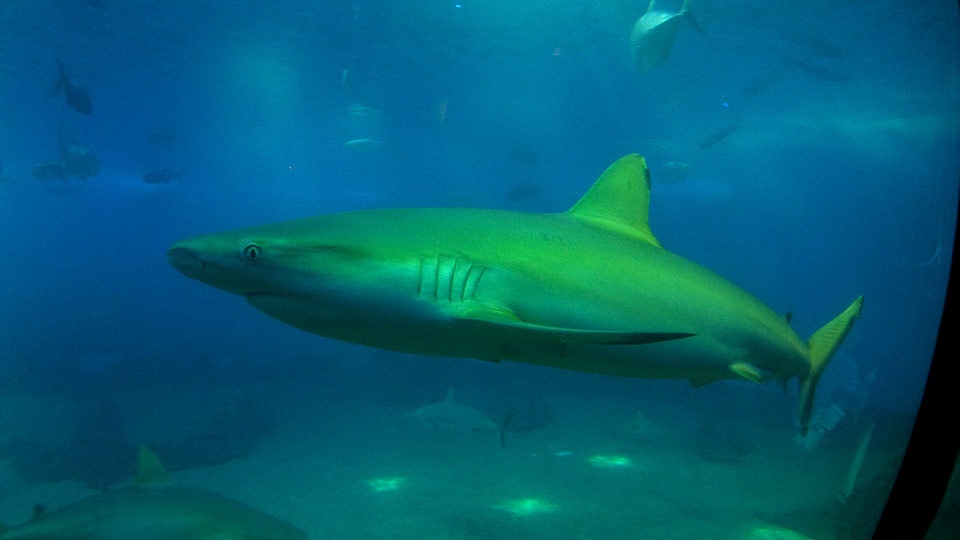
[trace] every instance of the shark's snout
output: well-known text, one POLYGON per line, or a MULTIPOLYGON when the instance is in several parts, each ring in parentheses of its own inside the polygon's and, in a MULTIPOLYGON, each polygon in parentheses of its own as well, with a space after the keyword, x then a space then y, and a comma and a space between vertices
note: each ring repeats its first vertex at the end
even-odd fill
MULTIPOLYGON (((215 238, 205 236, 178 241, 170 246, 167 251, 167 257, 171 265, 182 274, 190 278, 235 294, 245 295, 253 291, 259 291, 269 285, 257 276, 255 265, 248 260, 241 259, 233 248, 237 242, 231 239, 219 241, 215 238)), ((262 252, 257 250, 258 255, 262 252)))
POLYGON ((167 258, 171 265, 180 272, 191 278, 198 279, 206 266, 198 251, 180 242, 170 245, 167 251, 167 258))

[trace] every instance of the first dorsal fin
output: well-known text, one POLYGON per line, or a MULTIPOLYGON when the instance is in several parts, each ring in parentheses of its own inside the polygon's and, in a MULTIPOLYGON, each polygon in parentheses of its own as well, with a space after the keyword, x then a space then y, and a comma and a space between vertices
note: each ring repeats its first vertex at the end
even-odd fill
POLYGON ((139 450, 137 468, 137 474, 133 484, 136 486, 152 486, 165 484, 169 483, 169 476, 167 471, 156 454, 149 447, 142 445, 139 450))
POLYGON ((625 235, 658 247, 662 247, 649 228, 650 175, 644 158, 636 154, 630 154, 619 159, 610 166, 587 192, 567 213, 571 216, 587 224, 625 235))

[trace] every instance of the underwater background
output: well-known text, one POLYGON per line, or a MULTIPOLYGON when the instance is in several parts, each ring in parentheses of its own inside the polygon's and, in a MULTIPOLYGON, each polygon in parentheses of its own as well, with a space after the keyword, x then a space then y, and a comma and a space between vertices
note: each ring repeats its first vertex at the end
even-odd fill
MULTIPOLYGON (((696 0, 689 7, 698 24, 682 25, 664 64, 640 74, 631 62, 630 31, 649 6, 643 1, 239 1, 1 0, 0 5, 0 180, 0 521, 11 526, 28 520, 36 502, 53 509, 129 479, 140 444, 155 449, 178 483, 222 493, 303 528, 314 538, 735 538, 869 538, 904 450, 930 361, 946 284, 957 209, 960 24, 957 2, 696 0), (253 310, 240 298, 184 278, 167 263, 166 246, 187 236, 326 213, 369 208, 439 206, 558 212, 571 207, 610 163, 631 151, 645 156, 652 172, 651 228, 664 247, 720 274, 786 315, 803 339, 864 293, 864 312, 820 383, 811 436, 796 437, 796 388, 724 381, 693 389, 689 382, 622 379, 520 364, 412 356, 337 342, 296 330, 253 310), (449 389, 460 403, 495 419, 510 418, 502 449, 493 434, 474 425, 426 426, 410 413, 443 400, 449 389)), ((679 2, 657 1, 657 9, 679 12, 679 2)))

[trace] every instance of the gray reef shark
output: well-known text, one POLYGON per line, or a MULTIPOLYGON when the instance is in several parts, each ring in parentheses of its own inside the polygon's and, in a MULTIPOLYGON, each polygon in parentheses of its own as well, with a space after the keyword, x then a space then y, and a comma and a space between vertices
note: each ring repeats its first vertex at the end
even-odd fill
POLYGON ((504 422, 499 423, 485 413, 470 406, 456 401, 452 390, 448 390, 446 398, 442 401, 421 407, 411 412, 409 415, 425 425, 451 431, 490 431, 496 435, 502 448, 504 444, 504 422))
POLYGON ((655 4, 657 0, 651 0, 646 13, 637 20, 633 27, 630 38, 633 61, 636 69, 641 72, 648 72, 659 66, 667 60, 681 23, 686 19, 700 34, 706 34, 702 28, 691 15, 688 6, 690 0, 684 0, 680 12, 672 12, 657 10, 655 4))
POLYGON ((106 540, 166 540, 171 539, 194 540, 305 540, 308 536, 301 529, 239 502, 209 491, 169 485, 166 472, 153 452, 141 447, 137 479, 127 488, 106 491, 56 510, 46 511, 38 508, 33 518, 21 526, 10 529, 0 528, 0 540, 40 540, 63 539, 106 540))
POLYGON ((662 247, 649 228, 650 175, 644 158, 633 153, 614 162, 568 212, 543 214, 481 209, 449 208, 384 209, 339 213, 197 237, 175 243, 167 250, 170 263, 186 276, 242 296, 256 309, 298 328, 327 337, 395 351, 449 357, 470 357, 490 361, 509 360, 623 377, 688 379, 696 386, 723 379, 755 381, 799 379, 800 390, 799 425, 805 434, 818 380, 860 312, 862 296, 804 343, 781 315, 724 278, 662 247))

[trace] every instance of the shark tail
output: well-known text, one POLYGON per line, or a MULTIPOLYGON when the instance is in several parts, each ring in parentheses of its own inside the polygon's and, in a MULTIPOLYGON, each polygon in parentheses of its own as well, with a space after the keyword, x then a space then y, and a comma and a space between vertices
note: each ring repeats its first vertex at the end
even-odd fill
POLYGON ((689 23, 696 32, 703 36, 708 35, 704 28, 694 17, 692 12, 689 7, 689 0, 685 0, 683 3, 679 13, 684 16, 685 20, 689 23))
POLYGON ((833 356, 851 329, 855 319, 860 316, 863 300, 862 294, 846 309, 812 335, 807 344, 811 363, 810 373, 800 379, 800 395, 799 412, 800 434, 806 436, 812 411, 817 383, 833 356))

